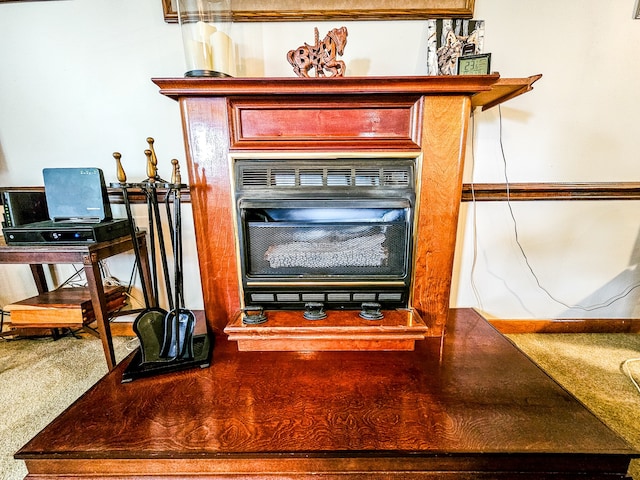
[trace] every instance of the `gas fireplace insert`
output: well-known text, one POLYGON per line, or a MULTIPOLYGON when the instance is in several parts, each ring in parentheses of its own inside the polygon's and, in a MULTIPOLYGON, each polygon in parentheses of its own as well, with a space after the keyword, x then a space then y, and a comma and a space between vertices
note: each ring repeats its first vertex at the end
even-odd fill
POLYGON ((244 304, 269 309, 302 309, 310 303, 319 304, 328 309, 361 309, 364 304, 378 304, 382 308, 404 308, 408 306, 411 275, 415 194, 414 184, 415 158, 377 158, 301 160, 239 159, 234 162, 238 248, 240 259, 244 304))

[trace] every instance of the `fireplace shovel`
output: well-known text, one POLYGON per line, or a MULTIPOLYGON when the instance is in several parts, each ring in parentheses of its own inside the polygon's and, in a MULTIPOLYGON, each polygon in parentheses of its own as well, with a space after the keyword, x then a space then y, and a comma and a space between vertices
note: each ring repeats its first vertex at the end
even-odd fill
POLYGON ((166 315, 164 323, 164 337, 161 356, 177 361, 189 361, 194 359, 193 336, 195 324, 195 316, 193 312, 184 308, 183 279, 182 236, 181 213, 181 189, 185 187, 181 182, 181 176, 177 159, 171 162, 173 166, 172 183, 174 209, 173 210, 173 224, 171 229, 173 244, 174 266, 174 308, 166 315))

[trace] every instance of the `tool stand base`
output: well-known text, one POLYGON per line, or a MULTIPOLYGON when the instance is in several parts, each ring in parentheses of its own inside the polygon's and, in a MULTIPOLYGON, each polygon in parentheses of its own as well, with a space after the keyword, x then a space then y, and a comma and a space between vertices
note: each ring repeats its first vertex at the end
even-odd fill
POLYGON ((193 368, 205 368, 210 366, 210 359, 213 346, 212 338, 207 334, 203 335, 195 335, 193 339, 194 345, 194 358, 187 360, 176 360, 159 363, 153 363, 141 364, 142 355, 140 349, 137 350, 129 364, 124 371, 121 382, 127 383, 137 379, 175 372, 193 368))

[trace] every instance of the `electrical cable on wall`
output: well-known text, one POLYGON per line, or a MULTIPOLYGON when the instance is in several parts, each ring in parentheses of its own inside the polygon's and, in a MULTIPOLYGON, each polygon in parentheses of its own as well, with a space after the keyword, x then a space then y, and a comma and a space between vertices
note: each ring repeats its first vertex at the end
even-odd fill
POLYGON ((125 295, 131 302, 136 304, 140 308, 144 307, 143 302, 135 297, 131 292, 132 292, 133 285, 136 274, 137 268, 136 262, 134 261, 128 284, 123 284, 121 280, 112 275, 107 261, 106 259, 99 262, 100 269, 104 279, 102 283, 106 286, 125 286, 126 288, 125 295))
MULTIPOLYGON (((555 296, 542 284, 531 263, 519 238, 518 226, 510 197, 510 183, 508 175, 507 161, 503 141, 503 126, 501 105, 498 105, 499 121, 499 143, 503 164, 503 170, 506 192, 506 201, 513 226, 515 242, 522 256, 529 271, 538 287, 549 299, 566 308, 584 311, 593 311, 611 306, 614 303, 626 297, 634 290, 640 286, 640 283, 633 284, 628 286, 622 291, 610 297, 601 303, 587 306, 577 305, 571 305, 559 299, 555 296)), ((474 185, 472 177, 471 187, 472 189, 472 198, 474 217, 474 251, 471 280, 473 289, 477 299, 480 297, 475 286, 474 274, 477 255, 477 231, 474 185)), ((475 131, 475 121, 472 115, 472 167, 475 162, 474 153, 475 131)))
POLYGON ((638 392, 640 392, 640 386, 638 382, 633 376, 633 375, 629 367, 629 364, 636 362, 640 362, 640 358, 632 358, 624 361, 621 366, 622 371, 626 374, 638 392))
POLYGON ((83 280, 84 273, 84 269, 78 268, 78 266, 72 263, 71 266, 75 271, 57 287, 53 290, 55 290, 69 286, 72 287, 86 287, 86 280, 87 279, 83 280))
MULTIPOLYGON (((144 308, 145 306, 144 302, 133 295, 132 291, 136 275, 137 269, 137 262, 134 262, 125 294, 128 299, 132 302, 136 303, 137 308, 144 308)), ((143 281, 141 277, 141 282, 143 281)))
POLYGON ((471 191, 472 199, 473 221, 473 253, 471 269, 471 287, 477 302, 480 309, 484 310, 481 297, 475 281, 475 272, 477 264, 477 248, 478 244, 477 237, 477 204, 475 194, 474 175, 475 177, 475 113, 472 109, 471 116, 471 130, 472 134, 471 149, 471 191))

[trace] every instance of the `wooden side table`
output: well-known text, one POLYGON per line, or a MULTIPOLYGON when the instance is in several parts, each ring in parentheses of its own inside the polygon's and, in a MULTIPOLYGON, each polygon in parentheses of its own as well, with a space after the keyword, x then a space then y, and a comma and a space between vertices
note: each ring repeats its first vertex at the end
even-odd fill
MULTIPOLYGON (((43 293, 49 290, 43 268, 43 264, 60 264, 83 263, 84 270, 93 308, 109 371, 113 370, 116 363, 102 278, 99 266, 100 261, 115 255, 133 250, 133 243, 130 236, 124 236, 111 241, 79 245, 60 245, 54 244, 19 246, 7 245, 2 237, 0 237, 0 264, 29 264, 38 292, 43 293)), ((138 233, 142 268, 141 277, 151 295, 149 299, 150 306, 155 306, 155 300, 152 295, 150 271, 145 233, 138 233)))

